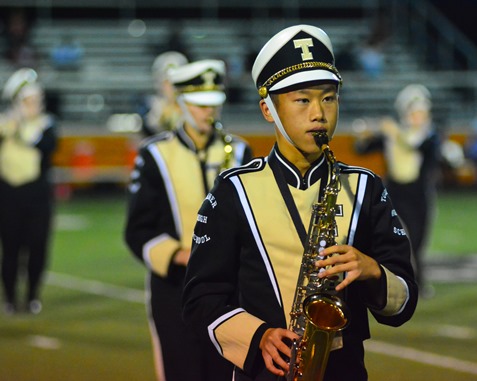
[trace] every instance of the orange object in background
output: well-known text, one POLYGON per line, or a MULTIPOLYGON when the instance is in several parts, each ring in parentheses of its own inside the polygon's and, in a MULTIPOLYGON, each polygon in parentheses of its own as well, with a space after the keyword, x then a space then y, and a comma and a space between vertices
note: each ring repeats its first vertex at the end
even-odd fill
POLYGON ((60 138, 58 149, 53 158, 54 172, 54 178, 56 183, 66 183, 75 186, 83 186, 96 183, 107 183, 124 184, 128 182, 134 159, 136 152, 136 138, 129 136, 65 136, 60 138))
MULTIPOLYGON (((100 135, 94 136, 84 135, 59 137, 59 147, 53 158, 54 172, 54 181, 58 184, 68 184, 72 187, 87 187, 95 184, 106 183, 124 186, 129 182, 130 173, 133 167, 138 147, 138 136, 130 134, 122 135, 100 135)), ((339 134, 334 136, 330 144, 331 149, 338 160, 350 165, 362 166, 372 170, 383 178, 386 170, 382 154, 378 152, 364 155, 356 154, 354 148, 355 137, 350 134, 339 134)), ((252 148, 254 156, 268 156, 275 141, 274 135, 241 135, 244 139, 248 141, 252 148)), ((465 187, 474 186, 476 182, 475 168, 471 167, 458 170, 453 173, 452 186, 461 186, 465 187)), ((466 135, 452 135, 452 139, 464 146, 466 139, 466 135)), ((444 176, 442 181, 449 182, 448 178, 444 176)))
POLYGON ((95 166, 95 152, 96 148, 91 141, 85 140, 79 140, 74 146, 72 154, 70 166, 71 166, 71 173, 73 178, 73 182, 78 183, 86 183, 91 182, 94 176, 95 166))

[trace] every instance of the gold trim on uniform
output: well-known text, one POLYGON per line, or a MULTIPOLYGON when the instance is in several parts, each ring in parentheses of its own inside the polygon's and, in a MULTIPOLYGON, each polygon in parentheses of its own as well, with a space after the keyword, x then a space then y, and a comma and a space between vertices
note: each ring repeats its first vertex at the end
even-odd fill
POLYGON ((200 85, 189 85, 182 87, 178 87, 179 92, 182 93, 200 92, 203 91, 221 91, 225 90, 223 85, 209 84, 202 84, 200 85))

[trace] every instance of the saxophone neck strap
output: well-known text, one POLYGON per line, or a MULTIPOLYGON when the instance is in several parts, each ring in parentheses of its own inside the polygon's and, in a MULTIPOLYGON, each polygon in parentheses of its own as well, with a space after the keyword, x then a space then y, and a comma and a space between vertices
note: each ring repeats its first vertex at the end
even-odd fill
POLYGON ((278 161, 276 157, 272 157, 277 154, 274 151, 270 156, 268 161, 271 168, 280 191, 282 196, 284 200, 297 232, 304 248, 306 247, 307 233, 304 225, 297 208, 287 183, 281 169, 278 161))

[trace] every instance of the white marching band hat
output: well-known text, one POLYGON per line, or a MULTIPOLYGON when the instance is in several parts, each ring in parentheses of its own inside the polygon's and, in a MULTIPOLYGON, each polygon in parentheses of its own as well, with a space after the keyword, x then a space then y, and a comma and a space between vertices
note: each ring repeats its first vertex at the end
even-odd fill
POLYGON ((418 110, 423 110, 428 111, 432 108, 431 98, 431 94, 428 89, 424 86, 420 84, 410 84, 403 88, 398 94, 395 101, 395 109, 400 115, 404 115, 408 112, 418 110))
POLYGON ((183 65, 179 67, 171 68, 168 72, 169 79, 185 102, 200 106, 220 106, 225 102, 226 98, 224 83, 225 71, 225 63, 220 60, 211 60, 202 60, 183 65))
POLYGON ((153 75, 162 77, 166 75, 168 70, 175 67, 181 66, 189 62, 186 56, 180 52, 176 51, 168 51, 163 53, 162 53, 156 57, 153 63, 151 68, 153 75))
POLYGON ((252 69, 252 76, 261 97, 266 98, 269 92, 283 91, 290 87, 311 82, 322 81, 329 81, 341 84, 341 76, 336 68, 332 45, 328 35, 320 28, 309 25, 296 25, 284 29, 275 35, 266 43, 257 56, 252 69))
POLYGON ((36 71, 30 68, 21 68, 13 73, 6 82, 3 89, 2 98, 6 100, 12 101, 18 97, 22 98, 29 95, 31 93, 37 92, 39 90, 39 86, 37 82, 38 76, 36 71))

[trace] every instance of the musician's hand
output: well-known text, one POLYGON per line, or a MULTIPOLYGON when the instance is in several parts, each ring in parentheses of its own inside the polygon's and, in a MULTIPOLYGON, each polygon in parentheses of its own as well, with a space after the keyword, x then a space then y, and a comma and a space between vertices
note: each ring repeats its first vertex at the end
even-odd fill
POLYGON ((189 249, 181 249, 177 251, 173 258, 173 263, 177 265, 181 265, 186 266, 190 258, 191 250, 189 249))
POLYGON ((291 348, 283 341, 288 339, 290 342, 300 337, 290 330, 279 328, 271 328, 266 330, 260 342, 259 346, 262 352, 262 355, 267 369, 272 373, 278 376, 284 376, 287 371, 288 371, 289 367, 288 363, 282 358, 281 354, 283 354, 289 359, 291 355, 291 348))
POLYGON ((326 258, 315 263, 316 266, 323 269, 319 274, 320 278, 329 277, 329 276, 343 272, 347 273, 346 277, 341 283, 337 285, 336 290, 339 291, 343 289, 356 280, 362 280, 379 279, 381 276, 381 268, 375 260, 351 246, 347 245, 335 245, 325 249, 319 254, 326 257, 326 258), (328 266, 334 266, 327 269, 324 268, 328 266), (334 256, 331 254, 340 254, 334 256))
POLYGON ((7 119, 0 116, 0 137, 8 137, 14 135, 17 130, 17 123, 15 120, 11 119, 7 119))
POLYGON ((401 130, 399 126, 392 118, 388 117, 381 119, 380 127, 383 134, 389 138, 393 139, 397 139, 401 132, 401 130))

